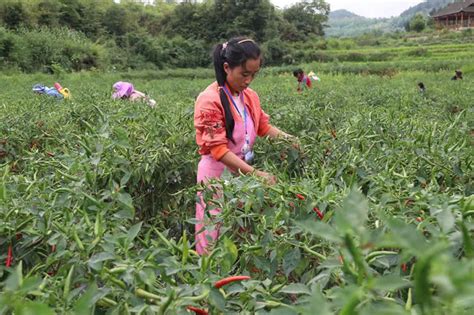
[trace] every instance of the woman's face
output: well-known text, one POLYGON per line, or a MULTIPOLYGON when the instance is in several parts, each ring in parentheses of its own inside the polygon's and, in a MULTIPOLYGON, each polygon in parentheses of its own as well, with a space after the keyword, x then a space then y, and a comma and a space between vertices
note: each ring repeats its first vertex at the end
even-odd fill
POLYGON ((228 63, 224 63, 224 70, 227 75, 226 79, 231 89, 232 93, 239 93, 249 86, 253 79, 260 69, 261 61, 260 57, 259 59, 250 59, 246 61, 243 65, 231 68, 228 63))

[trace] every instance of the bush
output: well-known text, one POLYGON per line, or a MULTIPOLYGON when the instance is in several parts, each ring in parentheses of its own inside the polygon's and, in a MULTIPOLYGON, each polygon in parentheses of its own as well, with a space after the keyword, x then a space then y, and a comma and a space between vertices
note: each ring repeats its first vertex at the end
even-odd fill
POLYGON ((290 62, 291 64, 295 57, 292 56, 290 47, 284 42, 279 39, 272 39, 264 44, 263 47, 265 63, 269 65, 275 65, 290 62))
POLYGON ((104 60, 104 52, 99 45, 93 43, 80 33, 75 32, 67 29, 51 29, 45 27, 33 30, 21 29, 17 32, 7 32, 3 31, 0 37, 2 57, 6 63, 17 64, 21 70, 28 72, 39 71, 44 71, 52 73, 52 65, 58 65, 66 71, 73 71, 88 70, 101 67, 104 60))

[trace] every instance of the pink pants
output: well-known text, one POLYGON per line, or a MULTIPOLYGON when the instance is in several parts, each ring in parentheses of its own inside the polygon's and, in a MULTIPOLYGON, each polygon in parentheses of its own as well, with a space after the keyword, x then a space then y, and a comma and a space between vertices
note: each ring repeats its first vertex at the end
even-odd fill
MULTIPOLYGON (((212 217, 218 215, 222 210, 217 208, 212 209, 213 205, 207 205, 203 198, 202 193, 198 193, 198 197, 200 198, 200 202, 196 204, 196 219, 198 223, 196 225, 196 250, 199 255, 206 254, 209 246, 209 241, 216 241, 219 235, 219 225, 214 223, 213 222, 212 217), (205 215, 206 210, 208 210, 208 219, 205 215)), ((217 161, 210 155, 203 155, 199 163, 198 168, 197 183, 206 183, 213 178, 220 178, 226 166, 221 162, 217 161)), ((245 131, 244 122, 236 120, 233 133, 235 144, 230 141, 228 145, 230 151, 242 158, 243 156, 241 149, 245 142, 245 131)), ((250 140, 250 147, 253 147, 256 136, 254 125, 251 119, 247 120, 247 130, 250 140)), ((218 195, 214 195, 214 199, 216 199, 220 196, 218 195)))

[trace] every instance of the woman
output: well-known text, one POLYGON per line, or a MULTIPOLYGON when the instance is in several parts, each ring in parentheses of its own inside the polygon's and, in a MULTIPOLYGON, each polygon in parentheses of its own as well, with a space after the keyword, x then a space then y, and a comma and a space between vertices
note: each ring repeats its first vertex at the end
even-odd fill
POLYGON ((293 76, 297 78, 298 84, 297 91, 300 92, 308 88, 310 88, 312 87, 312 83, 310 77, 306 75, 302 69, 297 69, 293 71, 293 76))
MULTIPOLYGON (((277 128, 269 124, 269 116, 261 109, 258 94, 248 87, 260 69, 262 61, 261 51, 259 47, 253 40, 244 38, 233 38, 227 42, 216 46, 213 53, 213 61, 215 69, 216 81, 206 88, 198 97, 195 104, 194 121, 196 132, 196 139, 201 157, 198 168, 197 183, 204 183, 213 178, 220 178, 225 168, 236 174, 254 174, 261 177, 269 184, 273 184, 277 181, 274 176, 266 172, 257 170, 250 165, 253 158, 253 146, 256 136, 283 137, 292 137, 277 128)), ((205 214, 206 206, 200 194, 201 201, 196 206, 196 249, 199 254, 207 254, 208 244, 208 239, 213 240, 218 238, 219 230, 217 226, 205 230, 205 214)), ((209 210, 210 215, 215 215, 219 213, 220 209, 209 210)))
POLYGON ((156 101, 152 99, 142 92, 135 90, 133 84, 128 82, 119 81, 115 83, 114 82, 113 87, 114 92, 112 95, 112 99, 116 100, 119 99, 126 99, 132 101, 144 101, 151 107, 155 107, 156 101))

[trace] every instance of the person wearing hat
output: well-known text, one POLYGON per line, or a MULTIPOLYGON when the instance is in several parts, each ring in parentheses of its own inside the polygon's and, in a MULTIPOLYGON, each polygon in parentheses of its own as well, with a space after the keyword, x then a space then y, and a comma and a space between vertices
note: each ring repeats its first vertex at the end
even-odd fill
POLYGON ((144 93, 139 91, 135 89, 132 83, 120 81, 113 84, 113 88, 114 92, 112 95, 112 99, 116 100, 120 99, 124 99, 132 101, 144 101, 152 108, 156 106, 156 101, 152 99, 144 93))

